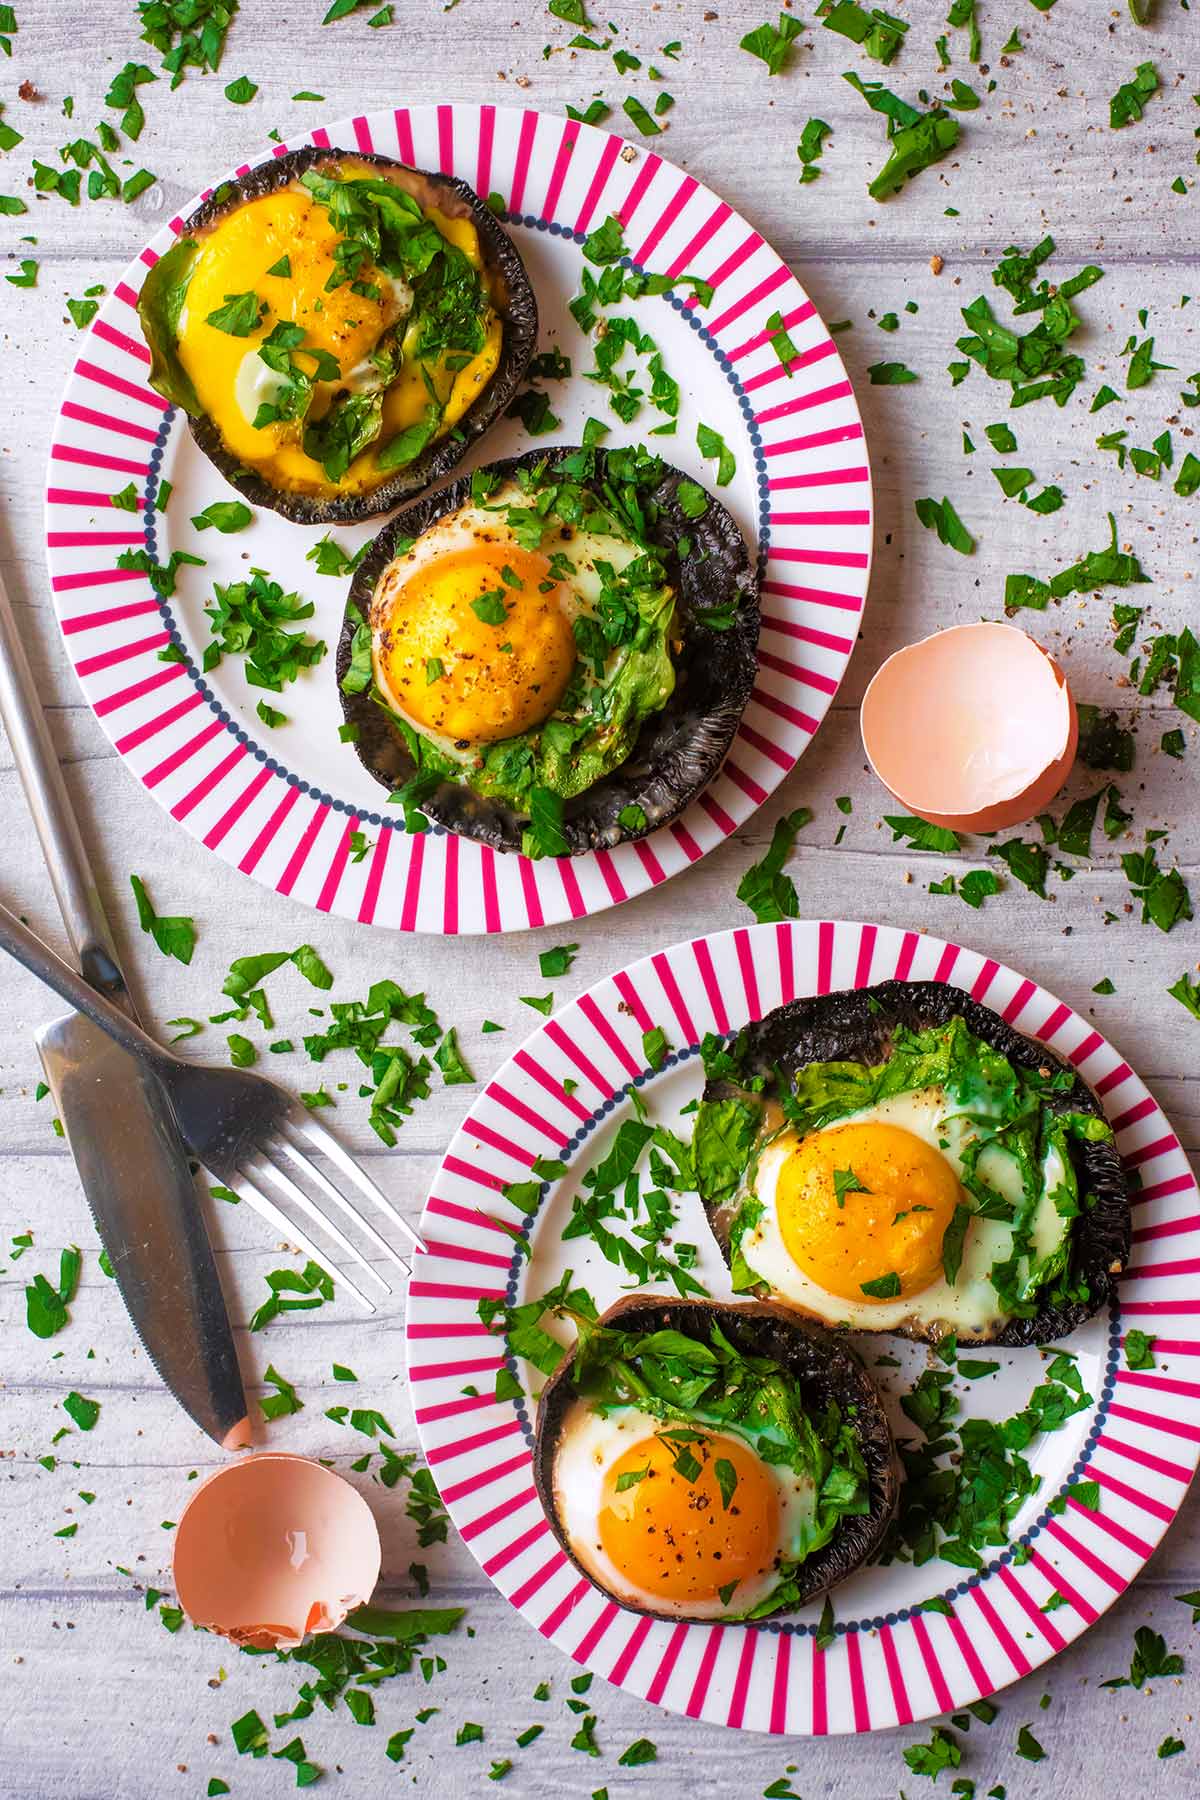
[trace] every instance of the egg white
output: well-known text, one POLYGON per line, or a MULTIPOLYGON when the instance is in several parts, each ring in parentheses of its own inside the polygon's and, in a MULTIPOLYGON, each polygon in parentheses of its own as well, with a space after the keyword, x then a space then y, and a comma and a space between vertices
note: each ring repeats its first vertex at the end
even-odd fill
MULTIPOLYGON (((780 1465, 763 1464, 777 1491, 780 1505, 779 1538, 774 1565, 757 1578, 741 1581, 727 1606, 719 1600, 671 1600, 639 1588, 616 1569, 599 1539, 598 1521, 604 1506, 603 1489, 606 1472, 633 1445, 666 1429, 662 1421, 635 1408, 611 1409, 606 1416, 592 1410, 583 1399, 576 1399, 565 1414, 554 1465, 553 1486, 555 1511, 577 1561, 596 1582, 623 1603, 644 1610, 693 1618, 717 1618, 747 1612, 769 1596, 779 1584, 778 1563, 796 1559, 812 1528, 816 1510, 816 1493, 810 1478, 780 1465)), ((697 1422, 696 1428, 720 1435, 724 1427, 697 1422)))
MULTIPOLYGON (((495 489, 485 505, 470 503, 437 520, 386 566, 378 581, 371 607, 372 659, 375 682, 388 707, 455 761, 468 765, 476 760, 477 750, 428 727, 411 716, 388 680, 383 644, 391 605, 406 583, 419 572, 442 557, 483 546, 493 550, 520 552, 520 547, 503 513, 508 506, 531 506, 531 500, 514 481, 495 489)), ((547 557, 558 551, 573 565, 570 579, 558 583, 558 600, 571 624, 581 613, 596 614, 603 585, 596 562, 606 562, 619 572, 643 553, 639 547, 621 538, 568 526, 550 519, 544 528, 542 550, 547 557)), ((444 679, 453 680, 452 669, 444 679)))
MULTIPOLYGON (((784 1130, 768 1141, 760 1153, 753 1177, 754 1196, 765 1205, 761 1219, 741 1236, 740 1251, 750 1269, 778 1295, 826 1323, 885 1331, 911 1326, 956 1333, 962 1339, 988 1335, 1006 1319, 988 1275, 992 1265, 1011 1256, 1012 1227, 1003 1221, 972 1217, 966 1229, 960 1270, 953 1286, 941 1276, 922 1292, 888 1301, 851 1301, 828 1292, 796 1265, 788 1251, 779 1223, 777 1203, 779 1174, 799 1139, 794 1132, 784 1130)), ((954 1109, 943 1088, 933 1087, 891 1097, 831 1123, 826 1130, 870 1121, 902 1127, 932 1146, 949 1163, 961 1188, 962 1150, 974 1134, 969 1121, 948 1116, 954 1109)), ((976 1173, 1004 1199, 1019 1206, 1023 1198, 1020 1174, 1014 1157, 998 1146, 987 1146, 979 1157, 976 1173)), ((1045 1195, 1034 1213, 1032 1232, 1035 1257, 1047 1256, 1061 1239, 1065 1224, 1045 1195)), ((1064 1172, 1057 1151, 1052 1151, 1046 1165, 1046 1196, 1062 1180, 1064 1172)), ((963 1202, 973 1207, 973 1199, 963 1191, 963 1202)))

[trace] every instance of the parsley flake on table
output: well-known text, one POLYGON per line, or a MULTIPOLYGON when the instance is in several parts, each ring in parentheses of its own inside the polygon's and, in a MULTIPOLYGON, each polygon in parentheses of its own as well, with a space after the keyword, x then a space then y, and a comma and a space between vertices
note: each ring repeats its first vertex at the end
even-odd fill
POLYGON ((740 41, 740 48, 765 64, 769 75, 773 76, 781 72, 788 63, 791 44, 804 28, 803 22, 792 14, 780 12, 778 26, 765 22, 747 33, 740 41))
POLYGON ((47 1339, 61 1331, 69 1321, 68 1307, 77 1290, 82 1261, 81 1253, 77 1247, 69 1246, 61 1250, 58 1284, 53 1286, 44 1274, 38 1273, 25 1288, 27 1328, 37 1337, 47 1339))
POLYGON ((579 944, 568 944, 553 947, 539 954, 539 968, 543 979, 555 979, 564 975, 570 970, 579 948, 579 944))
POLYGON ((989 846, 987 854, 998 856, 1007 866, 1011 875, 1041 899, 1046 900, 1045 880, 1049 869, 1049 859, 1044 847, 1018 839, 1013 839, 1003 844, 989 846))
POLYGON ((962 1759, 962 1750, 957 1738, 947 1728, 934 1725, 929 1744, 919 1744, 906 1747, 903 1752, 904 1761, 913 1774, 926 1776, 935 1780, 942 1771, 960 1766, 962 1759))
POLYGON ((260 1408, 265 1419, 272 1420, 293 1414, 303 1409, 304 1403, 299 1397, 294 1386, 279 1374, 272 1365, 268 1364, 263 1376, 264 1382, 276 1389, 274 1393, 261 1395, 259 1399, 260 1408))
POLYGON ((800 807, 780 818, 775 824, 770 847, 762 859, 747 870, 737 888, 736 897, 751 909, 758 923, 776 922, 799 916, 799 902, 793 881, 784 871, 784 865, 790 855, 798 832, 810 823, 814 815, 809 807, 800 807))
POLYGON ((82 1395, 72 1389, 61 1402, 64 1410, 80 1430, 87 1432, 92 1430, 97 1422, 101 1409, 100 1402, 82 1395))
POLYGON ((1154 361, 1154 336, 1149 336, 1139 344, 1133 336, 1128 341, 1122 354, 1130 354, 1130 361, 1126 377, 1126 388, 1133 391, 1149 385, 1155 372, 1172 369, 1172 366, 1154 361))
POLYGON ((913 383, 919 380, 919 376, 900 361, 884 361, 867 367, 871 385, 904 385, 913 383))
POLYGON ((913 849, 934 851, 944 854, 958 853, 960 846, 957 834, 946 827, 933 825, 922 819, 907 815, 886 815, 884 821, 891 828, 893 843, 904 839, 913 849))
POLYGON ((1165 871, 1159 868, 1155 846, 1148 841, 1145 850, 1122 854, 1121 864, 1134 900, 1142 903, 1141 922, 1155 924, 1163 933, 1170 932, 1178 922, 1191 920, 1193 916, 1190 894, 1185 880, 1178 867, 1165 871))
POLYGON ((1193 1017, 1200 1021, 1200 983, 1193 981, 1185 971, 1167 991, 1170 996, 1178 1000, 1193 1017))
POLYGON ((225 97, 233 104, 244 105, 252 101, 258 92, 258 86, 247 77, 243 75, 230 82, 224 89, 225 97))
POLYGON ((1159 1745, 1156 1754, 1159 1759, 1167 1759, 1183 1751, 1186 1747, 1184 1741, 1169 1734, 1159 1745))
POLYGON ((156 914, 140 875, 131 874, 130 881, 136 901, 139 923, 143 932, 151 935, 161 953, 186 965, 191 962, 196 940, 195 922, 188 916, 165 916, 156 914))
POLYGON ((1155 65, 1146 61, 1138 66, 1131 81, 1122 84, 1110 101, 1110 128, 1119 129, 1143 117, 1145 102, 1159 90, 1161 85, 1155 65))
POLYGON ((875 200, 886 200, 900 190, 907 180, 946 156, 958 143, 960 128, 957 120, 939 107, 924 114, 875 81, 864 82, 854 71, 842 75, 860 94, 871 108, 887 117, 889 154, 882 170, 868 185, 868 192, 875 200))
POLYGON ((624 1767, 636 1767, 655 1762, 657 1758, 657 1749, 654 1743, 646 1738, 640 1738, 627 1747, 618 1758, 618 1765, 624 1767))
POLYGON ((1184 1672, 1184 1659, 1180 1654, 1168 1651, 1164 1637, 1146 1625, 1136 1629, 1129 1673, 1127 1677, 1112 1678, 1099 1684, 1102 1688, 1115 1689, 1130 1687, 1140 1690, 1148 1680, 1179 1675, 1184 1672))
POLYGON ((868 57, 884 65, 890 64, 902 46, 909 27, 908 22, 875 7, 869 12, 854 0, 835 0, 829 9, 820 12, 822 25, 860 46, 868 57))
POLYGON ((832 134, 832 128, 827 122, 815 117, 809 119, 803 129, 797 148, 797 153, 802 165, 800 181, 807 183, 817 178, 821 172, 818 163, 822 156, 826 138, 832 134))
POLYGON ((975 540, 965 526, 948 498, 944 498, 940 503, 930 496, 916 499, 914 505, 917 516, 923 526, 936 532, 939 541, 963 555, 972 555, 976 546, 975 540))

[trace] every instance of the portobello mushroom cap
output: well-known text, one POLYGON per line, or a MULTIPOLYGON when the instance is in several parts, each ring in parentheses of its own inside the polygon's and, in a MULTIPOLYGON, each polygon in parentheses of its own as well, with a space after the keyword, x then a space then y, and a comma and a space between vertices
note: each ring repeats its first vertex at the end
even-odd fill
MULTIPOLYGON (((665 464, 663 478, 649 496, 659 510, 648 540, 662 553, 678 599, 673 635, 683 640, 673 659, 677 683, 664 709, 646 718, 628 759, 564 805, 563 830, 572 856, 644 838, 679 816, 716 776, 736 731, 755 681, 760 614, 758 568, 731 513, 710 493, 704 515, 692 519, 679 504, 678 485, 692 478, 665 464), (719 630, 702 617, 710 609, 733 609, 733 624, 719 630), (642 828, 620 824, 619 813, 635 804, 646 814, 642 828), (679 539, 689 540, 688 554, 679 556, 679 539)), ((369 616, 375 588, 402 541, 415 538, 471 500, 471 478, 464 475, 445 488, 414 503, 386 523, 354 575, 337 651, 336 670, 345 718, 358 729, 354 747, 367 770, 391 792, 412 778, 417 769, 403 736, 367 690, 347 695, 340 686, 351 660, 355 627, 369 616)), ((420 800, 420 811, 447 829, 502 851, 519 851, 527 816, 504 800, 479 795, 465 783, 447 779, 420 800)), ((534 450, 486 466, 504 482, 522 471, 580 454, 579 445, 534 450)), ((583 484, 600 492, 608 453, 597 449, 595 475, 583 484)))
MULTIPOLYGON (((871 1065, 886 1061, 898 1026, 914 1031, 945 1025, 960 1015, 970 1032, 1023 1070, 1072 1074, 1072 1086, 1045 1094, 1045 1107, 1052 1113, 1076 1112, 1104 1118, 1100 1101, 1069 1063, 1046 1047, 1014 1030, 1004 1019, 960 989, 943 983, 893 980, 873 986, 794 1000, 750 1024, 740 1033, 746 1074, 766 1077, 765 1096, 779 1092, 779 1079, 815 1062, 847 1061, 871 1065)), ((1009 1348, 1041 1344, 1064 1338, 1108 1303, 1129 1256, 1131 1232, 1128 1184, 1114 1140, 1093 1143, 1070 1137, 1069 1152, 1081 1193, 1095 1195, 1095 1204, 1074 1219, 1068 1274, 1072 1285, 1086 1284, 1088 1299, 1044 1306, 1034 1317, 1013 1317, 990 1334, 970 1335, 970 1342, 1009 1348)), ((728 1263, 729 1234, 737 1208, 737 1199, 723 1206, 706 1206, 710 1227, 728 1263)), ((707 1082, 703 1098, 713 1101, 739 1091, 725 1079, 707 1082)), ((930 1335, 916 1327, 888 1327, 888 1334, 922 1339, 930 1335)), ((750 1292, 771 1293, 765 1283, 750 1292)))
MULTIPOLYGON (((899 1465, 887 1417, 879 1395, 846 1339, 771 1301, 736 1303, 635 1295, 614 1303, 600 1318, 600 1325, 647 1333, 671 1329, 708 1344, 714 1324, 743 1353, 770 1357, 797 1383, 807 1410, 818 1414, 833 1400, 844 1410, 854 1406, 856 1433, 868 1474, 869 1508, 865 1514, 841 1517, 829 1542, 801 1562, 794 1577, 802 1589, 798 1601, 767 1619, 781 1618, 848 1577, 878 1554, 896 1511, 900 1481, 899 1465)), ((538 1408, 533 1464, 535 1486, 547 1518, 565 1554, 594 1585, 600 1585, 576 1557, 555 1508, 554 1464, 566 1414, 579 1395, 573 1380, 576 1351, 573 1347, 543 1388, 538 1408)), ((653 1611, 611 1594, 624 1608, 675 1623, 686 1614, 653 1611)))
POLYGON ((219 184, 184 223, 180 239, 206 232, 241 205, 288 187, 311 169, 330 174, 342 164, 366 165, 407 191, 426 211, 433 206, 450 218, 469 218, 476 229, 485 267, 492 279, 492 303, 502 322, 502 344, 498 364, 489 382, 448 435, 434 440, 415 459, 366 491, 312 496, 275 486, 229 452, 216 425, 206 414, 189 415, 188 425, 199 448, 250 503, 273 509, 295 523, 313 526, 351 523, 382 515, 443 479, 504 412, 517 391, 536 346, 538 331, 537 301, 520 253, 494 214, 463 179, 410 167, 382 155, 307 146, 260 164, 219 184))

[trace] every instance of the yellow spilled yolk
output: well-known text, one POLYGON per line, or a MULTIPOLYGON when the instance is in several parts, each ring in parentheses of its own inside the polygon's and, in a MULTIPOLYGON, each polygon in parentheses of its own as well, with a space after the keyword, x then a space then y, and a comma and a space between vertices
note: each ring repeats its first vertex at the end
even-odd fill
MULTIPOLYGON (((254 378, 261 377, 261 398, 269 399, 270 373, 257 356, 258 347, 280 320, 301 326, 306 336, 296 356, 306 373, 316 366, 302 354, 309 346, 334 356, 343 379, 352 375, 400 313, 391 281, 370 267, 362 271, 357 284, 377 288, 379 298, 354 292, 350 281, 327 289, 340 237, 327 212, 302 189, 290 187, 240 204, 201 238, 178 330, 178 352, 202 406, 232 455, 282 489, 314 494, 359 491, 376 485, 388 472, 378 467, 377 454, 392 436, 423 419, 430 398, 419 362, 407 363, 384 397, 382 432, 376 444, 356 458, 339 483, 329 482, 320 463, 303 453, 303 423, 252 424, 258 404, 248 402, 254 378), (231 335, 206 321, 230 296, 252 293, 267 304, 259 325, 246 336, 231 335), (249 383, 243 361, 253 357, 249 383), (267 273, 281 265, 288 273, 267 273)), ((446 368, 442 356, 425 366, 444 412, 435 436, 445 436, 485 388, 499 363, 502 321, 490 309, 484 320, 484 346, 462 369, 446 368)), ((433 209, 426 214, 444 237, 463 251, 476 268, 483 268, 477 233, 470 219, 452 219, 433 209)), ((310 415, 318 418, 326 401, 319 388, 310 415)))
POLYGON ((393 566, 379 588, 373 610, 377 621, 376 674, 379 684, 419 726, 462 744, 487 744, 520 734, 543 723, 557 707, 576 661, 576 644, 559 583, 550 581, 547 558, 506 543, 480 543, 434 556, 405 575, 403 562, 393 566))
POLYGON ((636 1443, 609 1467, 604 1477, 603 1504, 598 1523, 602 1547, 616 1570, 641 1593, 672 1601, 712 1600, 729 1584, 764 1574, 774 1564, 779 1522, 779 1497, 767 1469, 742 1441, 722 1435, 704 1436, 686 1444, 654 1436, 636 1443))
POLYGON ((798 1267, 827 1293, 862 1304, 920 1293, 942 1274, 942 1241, 960 1198, 959 1182, 949 1161, 916 1134, 891 1124, 863 1121, 815 1132, 802 1139, 784 1162, 778 1177, 777 1206, 780 1229, 787 1251, 798 1267), (899 1295, 863 1293, 863 1286, 893 1274, 899 1279, 899 1295))

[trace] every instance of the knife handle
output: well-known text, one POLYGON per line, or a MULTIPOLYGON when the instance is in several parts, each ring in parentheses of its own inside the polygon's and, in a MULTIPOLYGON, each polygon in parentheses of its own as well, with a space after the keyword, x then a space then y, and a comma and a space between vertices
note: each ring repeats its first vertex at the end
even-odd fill
POLYGON ((0 579, 0 713, 31 812, 66 929, 87 981, 132 1011, 107 922, 25 650, 8 595, 0 579))

